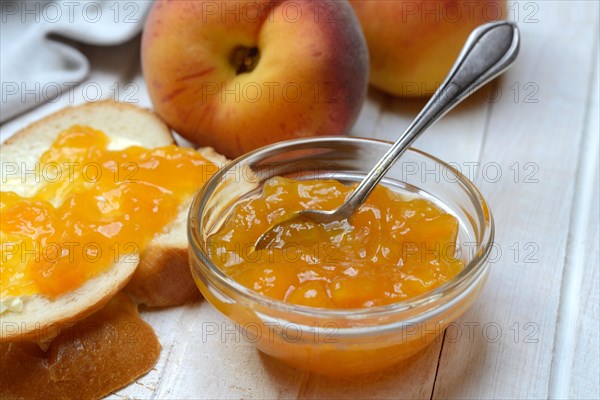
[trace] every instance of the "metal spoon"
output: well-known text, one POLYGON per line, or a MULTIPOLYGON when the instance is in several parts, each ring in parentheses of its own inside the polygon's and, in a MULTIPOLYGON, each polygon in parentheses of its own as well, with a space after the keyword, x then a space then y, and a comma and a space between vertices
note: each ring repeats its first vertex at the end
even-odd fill
POLYGON ((472 32, 445 80, 412 123, 349 196, 339 208, 330 211, 316 210, 304 210, 291 214, 271 227, 260 236, 255 245, 256 251, 265 248, 275 239, 279 227, 283 224, 289 224, 299 219, 325 223, 349 218, 364 202, 389 169, 419 135, 464 99, 510 67, 516 59, 519 49, 519 30, 513 22, 502 21, 481 25, 472 32))

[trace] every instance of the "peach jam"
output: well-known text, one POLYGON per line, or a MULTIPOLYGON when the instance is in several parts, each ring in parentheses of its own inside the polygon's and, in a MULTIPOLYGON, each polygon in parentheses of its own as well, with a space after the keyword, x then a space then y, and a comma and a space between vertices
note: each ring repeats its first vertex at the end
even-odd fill
POLYGON ((54 297, 79 287, 87 280, 106 270, 117 261, 136 258, 148 243, 176 217, 182 206, 217 168, 194 150, 173 145, 151 149, 133 146, 118 151, 109 149, 110 138, 102 132, 85 126, 73 126, 59 134, 52 146, 40 157, 39 165, 53 167, 41 169, 52 172, 35 181, 33 195, 24 197, 12 191, 1 191, 0 204, 1 217, 0 232, 2 259, 0 270, 0 297, 42 295, 54 297))
POLYGON ((325 224, 295 219, 291 223, 277 226, 275 239, 264 249, 256 250, 254 245, 262 233, 294 211, 305 209, 330 210, 339 207, 353 188, 333 180, 316 180, 298 181, 282 178, 272 178, 266 183, 260 196, 247 199, 237 204, 218 231, 208 239, 208 250, 214 263, 239 283, 266 296, 291 303, 322 308, 366 308, 398 302, 421 294, 440 286, 455 276, 463 267, 463 262, 455 257, 458 228, 458 220, 424 198, 408 198, 381 186, 377 187, 362 206, 348 219, 325 224))

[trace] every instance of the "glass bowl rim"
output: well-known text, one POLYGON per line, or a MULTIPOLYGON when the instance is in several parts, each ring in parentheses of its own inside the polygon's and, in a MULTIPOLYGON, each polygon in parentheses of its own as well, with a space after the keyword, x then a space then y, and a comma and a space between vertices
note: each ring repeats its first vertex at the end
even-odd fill
MULTIPOLYGON (((412 147, 406 150, 432 161, 451 171, 457 178, 456 184, 460 184, 477 209, 479 218, 483 223, 482 238, 475 249, 473 257, 455 277, 441 286, 415 297, 385 305, 366 308, 350 308, 338 309, 322 308, 299 305, 267 297, 244 286, 230 277, 213 263, 207 253, 200 236, 201 216, 208 199, 224 175, 236 166, 252 158, 259 160, 272 155, 274 151, 295 150, 291 148, 300 145, 300 149, 305 149, 331 142, 370 142, 376 144, 393 145, 390 141, 359 137, 321 136, 288 140, 265 146, 247 153, 231 161, 217 171, 201 188, 195 195, 189 210, 187 225, 187 232, 189 247, 194 254, 194 260, 190 259, 191 266, 199 275, 203 273, 196 260, 206 265, 211 274, 211 278, 215 279, 238 296, 271 310, 309 317, 345 319, 349 320, 376 317, 383 317, 421 308, 425 308, 439 299, 449 294, 459 297, 474 284, 483 273, 487 258, 492 248, 494 237, 494 222, 492 214, 483 196, 473 183, 455 168, 436 157, 412 147), (258 157, 264 154, 266 157, 258 157)), ((443 305, 433 310, 449 308, 443 305)))

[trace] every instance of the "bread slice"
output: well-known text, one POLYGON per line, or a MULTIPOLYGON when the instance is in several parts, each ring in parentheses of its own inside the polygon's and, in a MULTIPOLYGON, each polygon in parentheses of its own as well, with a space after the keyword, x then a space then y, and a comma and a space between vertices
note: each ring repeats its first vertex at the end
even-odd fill
POLYGON ((99 311, 62 332, 49 343, 48 351, 44 352, 34 343, 0 343, 0 399, 94 399, 103 397, 115 390, 128 384, 150 370, 157 362, 161 347, 152 328, 140 318, 136 305, 124 293, 117 293, 108 304, 99 311))
MULTIPOLYGON (((187 222, 188 212, 194 196, 190 196, 182 202, 179 213, 175 221, 170 225, 168 230, 156 237, 142 253, 140 264, 125 290, 135 302, 152 307, 176 306, 200 299, 201 295, 193 280, 189 266, 187 234, 187 222)), ((220 167, 228 161, 225 157, 217 153, 211 148, 207 147, 197 150, 204 158, 211 161, 220 167)))
MULTIPOLYGON (((152 306, 177 305, 200 297, 199 292, 194 285, 187 261, 187 250, 186 219, 191 197, 181 207, 179 215, 174 222, 153 240, 140 256, 139 274, 134 275, 139 260, 130 258, 126 261, 121 259, 107 271, 89 280, 76 290, 51 300, 42 296, 34 296, 25 300, 22 312, 5 311, 1 316, 0 341, 32 340, 42 341, 56 334, 62 326, 84 318, 100 308, 131 279, 131 293, 135 301, 152 306)), ((14 169, 4 167, 10 163, 20 168, 33 169, 38 159, 52 144, 60 132, 74 125, 86 125, 104 132, 120 147, 136 144, 149 148, 168 145, 174 143, 170 130, 158 117, 149 111, 132 105, 106 101, 66 108, 26 127, 7 140, 0 148, 2 191, 11 191, 26 196, 36 183, 28 180, 25 184, 8 173, 14 169)), ((203 155, 214 157, 216 162, 223 162, 210 149, 203 149, 203 155)))

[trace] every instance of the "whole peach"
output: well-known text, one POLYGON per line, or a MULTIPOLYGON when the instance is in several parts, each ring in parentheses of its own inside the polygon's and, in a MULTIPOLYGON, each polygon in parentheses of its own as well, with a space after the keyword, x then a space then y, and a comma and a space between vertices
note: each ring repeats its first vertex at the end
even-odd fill
POLYGON ((142 65, 150 96, 157 113, 178 133, 199 145, 210 146, 230 158, 273 142, 305 136, 347 133, 358 115, 365 96, 368 82, 368 52, 360 25, 348 1, 305 0, 261 1, 158 0, 154 5, 147 19, 142 38, 142 65))
POLYGON ((441 83, 453 64, 469 34, 476 27, 486 22, 505 18, 507 13, 506 0, 349 0, 362 24, 368 45, 371 64, 370 80, 371 84, 381 90, 395 95, 407 97, 419 97, 432 94, 441 83))

